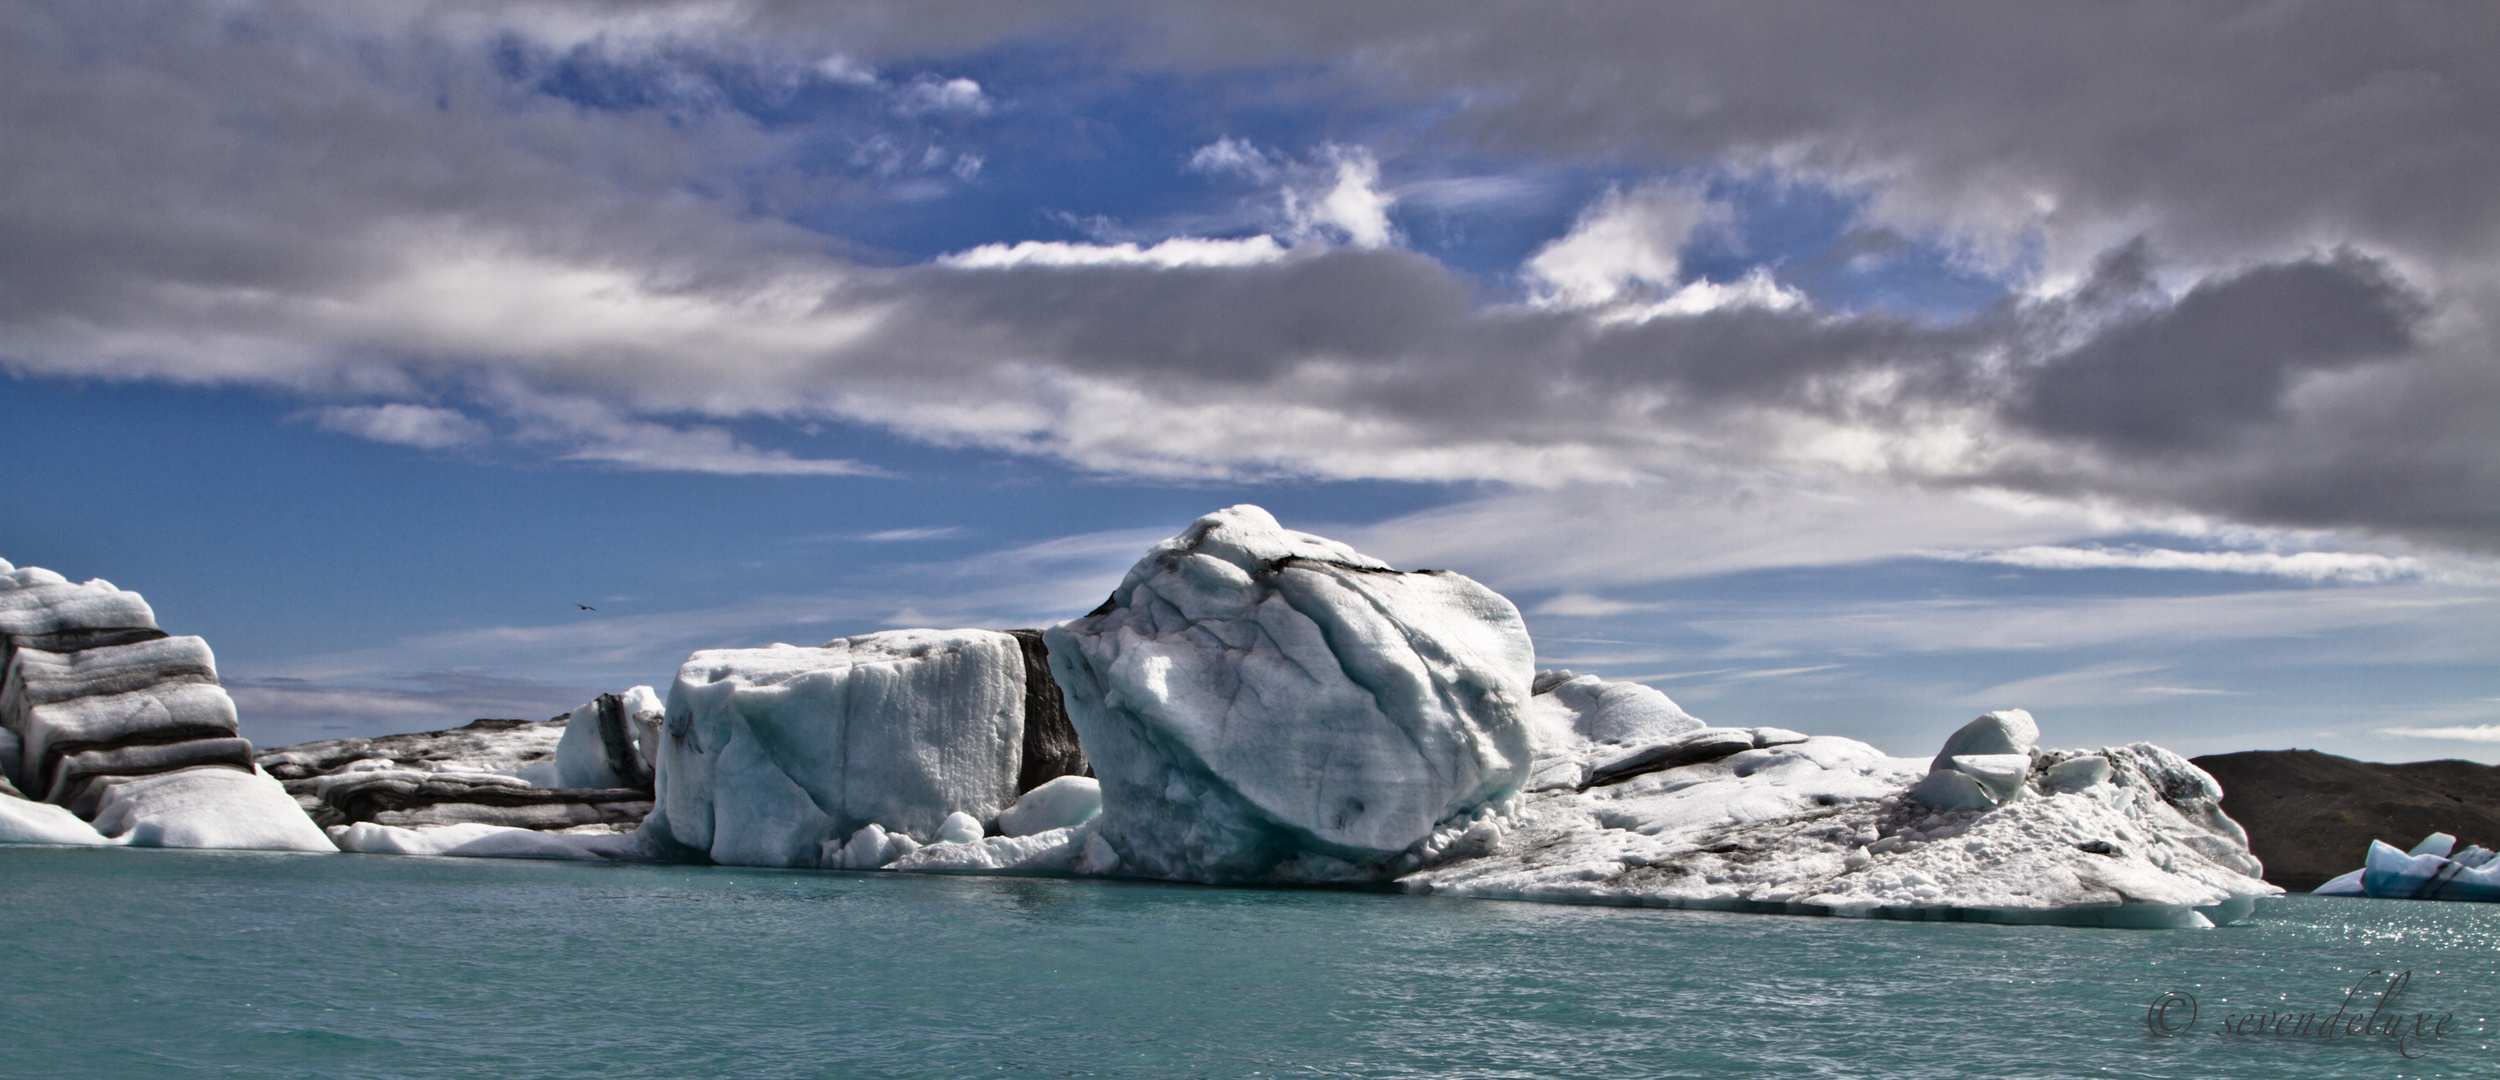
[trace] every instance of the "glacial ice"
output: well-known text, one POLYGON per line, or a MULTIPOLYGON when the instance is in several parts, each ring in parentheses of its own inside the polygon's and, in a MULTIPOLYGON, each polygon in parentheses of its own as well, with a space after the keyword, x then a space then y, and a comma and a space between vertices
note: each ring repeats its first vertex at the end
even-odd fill
POLYGON ((217 682, 213 653, 198 637, 167 637, 144 600, 99 579, 75 585, 48 571, 0 565, 0 731, 0 819, 0 840, 191 847, 336 850, 277 782, 255 770, 251 745, 239 737, 234 704, 217 682))
POLYGON ((1066 875, 1075 873, 1088 843, 1095 838, 1095 826, 1089 822, 1019 837, 995 836, 923 846, 885 865, 887 869, 909 872, 1036 874, 1066 875))
POLYGON ((1400 573, 1337 542, 1283 528, 1261 508, 1243 505, 1209 514, 1146 554, 1098 611, 1045 632, 1049 660, 1104 795, 1098 838, 1117 855, 1123 874, 1205 882, 1362 879, 1385 876, 1385 864, 1430 837, 1438 826, 1514 795, 1529 777, 1532 648, 1515 606, 1472 580, 1443 570, 1400 573))
POLYGON ((2097 769, 2056 769, 2087 754, 2043 753, 2012 798, 1989 795, 1985 806, 1933 806, 1911 791, 1941 770, 1988 791, 2023 752, 2037 732, 2012 740, 2031 720, 2000 712, 1966 725, 1934 760, 1894 758, 1855 740, 1822 736, 1762 746, 1586 789, 1554 788, 1529 793, 1515 813, 1483 823, 1499 832, 1484 853, 1418 869, 1398 879, 1411 892, 1512 899, 1878 916, 2128 926, 2200 926, 2241 917, 2259 896, 2280 891, 2260 881, 2243 832, 2220 813, 2212 780, 2175 755, 2146 743, 2092 753, 2109 774, 2097 783, 2051 792, 2039 786, 2053 772, 2070 782, 2097 769), (1986 780, 1951 763, 1982 765, 1986 780))
POLYGON ((1956 732, 1934 758, 1929 771, 1912 794, 1920 801, 1939 810, 1986 810, 2022 798, 2037 746, 2038 729, 2035 720, 2025 710, 2013 709, 1987 713, 1956 732))
MULTIPOLYGON (((1283 528, 1256 506, 1210 513, 1145 555, 1097 611, 1041 632, 898 630, 825 644, 696 652, 662 700, 648 686, 600 697, 557 722, 482 721, 455 731, 309 744, 259 755, 267 774, 191 760, 235 756, 234 718, 204 643, 108 623, 143 610, 110 586, 0 566, 0 609, 37 637, 11 639, 0 699, 0 780, 94 810, 94 824, 0 784, 0 842, 228 846, 521 858, 700 859, 733 864, 911 872, 1117 876, 1216 882, 1391 882, 1410 892, 1565 902, 2117 926, 2203 926, 2240 917, 2271 892, 2211 777, 2158 746, 2045 751, 2028 712, 1994 711, 1956 731, 1932 758, 1893 758, 1861 742, 1770 727, 1711 727, 1653 688, 1565 671, 1538 673, 1518 610, 1485 587, 1449 571, 1399 572, 1340 543, 1283 528)), ((2437 835, 2409 855, 2379 844, 2338 886, 2380 894, 2457 896, 2500 883, 2500 860, 2437 835)))
POLYGON ((15 844, 107 845, 116 843, 64 808, 48 803, 31 801, 0 791, 0 843, 15 844))
POLYGON ((336 851, 334 845, 275 780, 261 773, 219 766, 203 766, 106 782, 94 823, 95 831, 133 846, 318 851, 336 851))
POLYGON ((821 846, 819 862, 822 867, 830 869, 873 870, 884 868, 918 849, 920 845, 907 834, 889 833, 880 825, 870 824, 856 831, 845 841, 837 845, 830 838, 821 846))
POLYGON ((651 860, 659 857, 649 837, 637 832, 579 832, 547 831, 479 823, 468 823, 412 828, 362 822, 330 827, 326 832, 340 850, 354 853, 566 860, 651 860))
POLYGON ((2456 836, 2443 832, 2432 832, 2408 851, 2400 851, 2382 841, 2373 841, 2367 850, 2363 868, 2335 877, 2314 890, 2313 894, 2359 896, 2380 898, 2482 902, 2500 902, 2500 855, 2479 845, 2455 852, 2456 836))
POLYGON ((999 815, 999 832, 1005 837, 1024 837, 1084 823, 1100 814, 1103 804, 1100 784, 1095 778, 1062 775, 1020 796, 1015 804, 999 815))
POLYGON ((394 768, 428 772, 499 774, 528 781, 527 771, 544 766, 549 784, 554 782, 553 762, 566 725, 560 722, 486 719, 453 729, 379 736, 335 739, 271 748, 260 753, 256 759, 263 769, 291 784, 352 767, 357 769, 394 768))
POLYGON ((1636 682, 1610 682, 1594 676, 1562 670, 1541 673, 1534 679, 1527 713, 1535 738, 1536 756, 1527 789, 1584 788, 1598 770, 1644 769, 1664 759, 1684 752, 1685 740, 1706 730, 1703 722, 1690 716, 1663 693, 1636 682))
POLYGON ((982 630, 902 630, 838 639, 816 649, 790 646, 697 652, 682 668, 669 693, 657 760, 657 808, 648 826, 683 846, 725 864, 814 867, 826 858, 827 844, 872 824, 923 843, 938 840, 950 814, 966 814, 977 830, 1014 802, 1021 760, 1026 682, 1021 646, 1011 634, 982 630))
POLYGON ((554 783, 545 786, 586 789, 628 788, 650 785, 657 732, 664 721, 665 704, 650 686, 636 686, 621 694, 606 694, 568 713, 556 753, 554 783))

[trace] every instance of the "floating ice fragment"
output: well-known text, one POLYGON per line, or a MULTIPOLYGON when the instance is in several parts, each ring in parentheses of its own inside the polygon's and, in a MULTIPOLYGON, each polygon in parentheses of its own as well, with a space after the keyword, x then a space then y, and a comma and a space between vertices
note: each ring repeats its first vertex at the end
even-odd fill
POLYGON ((1007 837, 1022 837, 1080 824, 1100 814, 1103 803, 1100 785, 1094 778, 1062 775, 1026 793, 1012 806, 999 815, 1000 832, 1007 837))
POLYGON ((962 812, 949 813, 938 831, 939 842, 961 844, 979 841, 984 835, 980 820, 962 812))

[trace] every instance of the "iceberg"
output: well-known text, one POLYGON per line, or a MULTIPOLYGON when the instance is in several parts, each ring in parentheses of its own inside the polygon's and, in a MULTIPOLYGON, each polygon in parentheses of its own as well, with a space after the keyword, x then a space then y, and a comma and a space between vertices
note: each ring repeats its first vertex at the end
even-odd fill
POLYGON ((2401 851, 2382 841, 2372 841, 2365 854, 2364 867, 2332 879, 2314 890, 2312 894, 2358 896, 2387 899, 2500 902, 2500 858, 2491 850, 2478 845, 2456 852, 2457 837, 2445 832, 2432 832, 2408 851, 2401 851))
POLYGON ((94 823, 97 832, 133 846, 318 851, 338 850, 275 780, 265 774, 219 766, 201 766, 105 783, 94 823))
POLYGON ((567 714, 555 758, 555 788, 649 788, 658 731, 664 719, 665 704, 650 686, 636 686, 621 694, 605 694, 567 714))
POLYGON ((0 560, 0 732, 1 841, 335 851, 279 783, 255 768, 251 744, 239 736, 234 703, 217 681, 214 656, 200 638, 167 636, 142 598, 99 579, 75 585, 42 568, 18 568, 0 560), (63 812, 36 808, 33 796, 63 812))
MULTIPOLYGON (((803 646, 705 650, 688 658, 664 698, 647 686, 601 696, 550 722, 484 720, 450 731, 307 744, 251 755, 198 638, 85 639, 73 650, 13 645, 0 696, 0 842, 287 848, 476 857, 669 860, 844 870, 1133 877, 1213 883, 1379 884, 1434 895, 1852 916, 2149 927, 2204 927, 2244 917, 2271 887, 2210 774, 2153 744, 2046 750, 2029 712, 1999 709, 1967 723, 1928 758, 1897 758, 1852 739, 1704 723, 1654 687, 1568 671, 1538 672, 1518 609, 1484 586, 1451 571, 1404 571, 1243 505, 1209 514, 1145 554, 1100 608, 1045 631, 898 630, 803 646)), ((2500 898, 2500 859, 2437 833, 2408 854, 2380 844, 2334 888, 2370 895, 2500 898)), ((74 585, 0 564, 0 608, 57 644, 139 610, 104 584, 74 585)))
POLYGON ((1082 824, 1099 815, 1103 805, 1100 783, 1094 778, 1078 776, 1060 776, 1018 797, 1017 802, 999 815, 999 833, 1007 837, 1023 837, 1082 824))
POLYGON ((567 724, 560 718, 554 720, 480 719, 459 728, 373 737, 356 737, 317 741, 268 749, 255 758, 260 767, 289 784, 334 772, 359 762, 387 763, 391 767, 434 772, 493 773, 528 781, 528 772, 541 771, 552 781, 556 753, 567 724))
POLYGON ((1376 880, 1439 828, 1514 796, 1530 776, 1532 647, 1516 607, 1488 588, 1447 570, 1403 573, 1334 541, 1282 528, 1265 510, 1245 504, 1207 515, 1148 553, 1097 611, 1044 632, 1051 666, 1104 796, 1098 838, 1126 875, 1203 882, 1376 880))
POLYGON ((595 860, 650 860, 659 857, 649 838, 639 833, 546 831, 481 823, 466 823, 414 828, 362 822, 330 827, 326 832, 339 850, 353 853, 590 861, 595 860))
MULTIPOLYGON (((1477 822, 1469 855, 1405 873, 1397 884, 1412 892, 1489 898, 1877 917, 2160 927, 2208 926, 2245 916, 2258 897, 2281 891, 2259 879, 2243 833, 2216 808, 2220 789, 2185 760, 2150 744, 2031 755, 2036 730, 2028 715, 2010 710, 1981 717, 1955 734, 1933 760, 1894 758, 1856 740, 1758 728, 1750 749, 1731 737, 1708 745, 1734 749, 1713 760, 1690 761, 1608 782, 1530 792, 1516 813, 1477 822), (1971 781, 1942 806, 1925 797, 1939 771, 1971 781), (2060 765, 2088 758, 2100 764, 2059 771, 2060 765), (1959 801, 1971 789, 1986 798, 1979 806, 1959 801)), ((1548 748, 1546 756, 1571 756, 1570 748, 1548 748)))
POLYGON ((1089 823, 1019 837, 993 836, 921 846, 884 865, 883 869, 906 872, 1069 876, 1078 872, 1088 845, 1095 840, 1095 828, 1089 823))
MULTIPOLYGON (((575 727, 561 716, 551 721, 479 720, 458 729, 380 737, 331 740, 272 749, 257 756, 258 765, 278 778, 316 824, 326 828, 363 823, 407 827, 477 824, 538 830, 637 827, 654 806, 650 787, 549 787, 559 782, 557 760, 563 738, 575 727)), ((609 698, 624 702, 628 695, 604 695, 576 712, 596 712, 609 698)), ((583 729, 597 732, 598 719, 585 719, 583 729)))
MULTIPOLYGON (((18 727, 22 755, 15 771, 29 790, 51 790, 66 757, 137 743, 153 743, 167 739, 226 740, 238 732, 236 709, 224 689, 212 683, 190 681, 189 675, 177 675, 167 681, 138 690, 44 701, 22 711, 18 727)), ((53 655, 32 650, 20 653, 21 674, 28 659, 53 655)), ((198 639, 171 638, 139 648, 198 639)))
POLYGON ((1011 633, 982 630, 899 630, 840 639, 815 646, 697 651, 682 667, 668 694, 655 762, 657 807, 646 828, 719 864, 790 867, 849 866, 870 850, 844 841, 869 825, 925 845, 968 829, 977 838, 1016 800, 1026 771, 1028 701, 1049 672, 1026 664, 1026 646, 1011 633))

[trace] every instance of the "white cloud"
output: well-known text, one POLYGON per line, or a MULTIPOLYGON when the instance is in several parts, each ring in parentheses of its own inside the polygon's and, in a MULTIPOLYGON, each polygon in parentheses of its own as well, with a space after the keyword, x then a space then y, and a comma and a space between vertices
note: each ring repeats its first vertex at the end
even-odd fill
POLYGON ((2378 729, 2377 734, 2393 737, 2485 743, 2500 743, 2500 724, 2485 724, 2473 726, 2459 726, 2428 728, 2399 727, 2378 729))
POLYGON ((748 445, 723 428, 697 425, 683 429, 620 415, 599 401, 515 394, 510 407, 523 422, 522 437, 565 447, 557 453, 561 459, 612 464, 636 470, 692 472, 728 475, 833 476, 886 476, 886 471, 850 460, 801 458, 779 449, 767 450, 748 445))
POLYGON ((429 449, 441 449, 479 443, 491 437, 488 427, 456 410, 402 403, 380 405, 324 407, 313 412, 317 426, 325 430, 349 434, 379 442, 429 449))
POLYGON ((1542 195, 1550 187, 1550 181, 1530 176, 1490 175, 1424 179, 1405 182, 1396 186, 1395 193, 1400 203, 1440 210, 1476 209, 1520 202, 1542 195))
POLYGON ((1802 291, 1780 284, 1766 267, 1755 267, 1734 282, 1722 284, 1698 278, 1652 303, 1627 303, 1598 311, 1594 317, 1601 322, 1639 322, 1664 317, 1693 316, 1720 310, 1752 308, 1768 311, 1785 311, 1807 307, 1809 300, 1802 291))
POLYGON ((1529 610, 1528 614, 1563 617, 1605 617, 1639 610, 1654 609, 1658 605, 1643 603, 1617 601, 1575 592, 1567 592, 1548 599, 1529 610))
POLYGON ((1920 552, 1923 556, 1942 560, 1983 563, 2042 569, 2115 569, 2178 570, 2279 576, 2309 581, 2367 583, 2440 577, 2431 565, 2418 558, 2358 552, 2307 551, 2291 553, 2231 551, 2189 551, 2144 547, 2084 547, 2049 545, 2030 545, 2012 549, 1920 552))
POLYGON ((691 472, 727 475, 838 476, 887 476, 883 470, 850 460, 800 458, 781 450, 761 450, 742 443, 725 430, 709 427, 674 429, 657 423, 635 422, 560 455, 563 459, 614 464, 637 470, 691 472))
POLYGON ((862 535, 859 539, 875 542, 905 542, 956 537, 968 531, 960 526, 944 526, 886 530, 862 535))
POLYGON ((1697 187, 1652 184, 1626 192, 1614 190, 1583 212, 1566 235, 1542 247, 1523 265, 1538 302, 1573 307, 1593 307, 1631 298, 1655 299, 1658 293, 1674 290, 1681 278, 1680 250, 1703 229, 1728 224, 1733 214, 1725 204, 1713 202, 1697 187))
MULTIPOLYGON (((229 682, 256 687, 253 706, 287 718, 351 717, 388 732, 408 718, 478 710, 520 710, 524 703, 563 699, 550 708, 566 708, 588 696, 573 690, 545 690, 544 685, 601 686, 611 690, 638 683, 661 686, 693 650, 754 647, 777 641, 812 644, 887 627, 898 612, 911 611, 918 626, 1001 628, 1040 626, 1073 617, 1099 604, 1134 562, 1175 529, 1132 529, 1079 534, 969 554, 959 559, 882 566, 873 577, 839 588, 799 593, 774 591, 704 608, 580 617, 566 604, 564 616, 539 624, 477 626, 348 645, 330 654, 292 657, 274 671, 229 663, 229 682), (527 671, 548 682, 522 684, 461 673, 480 671, 527 671), (456 705, 427 703, 448 696, 456 705)), ((481 711, 469 716, 531 715, 526 712, 481 711)))
POLYGON ((1803 649, 1902 656, 1970 651, 1998 653, 2127 650, 2158 653, 2232 643, 2284 653, 2294 649, 2341 664, 2470 664, 2491 662, 2491 647, 2474 636, 2477 624, 2500 618, 2500 593, 2467 593, 2426 585, 2385 585, 2362 588, 2282 590, 2197 596, 1859 602, 1837 602, 1806 613, 1765 608, 1757 612, 1693 618, 1687 625, 1720 638, 1722 655, 1791 655, 1803 649))
POLYGON ((878 81, 874 69, 848 56, 836 54, 825 57, 816 63, 813 70, 820 76, 831 81, 848 85, 863 86, 874 86, 878 81))
POLYGON ((902 88, 897 107, 898 112, 910 115, 938 112, 978 115, 989 113, 994 105, 976 80, 960 77, 944 79, 922 77, 902 88))
POLYGON ((1167 269, 1185 267, 1235 267, 1256 265, 1282 259, 1290 250, 1268 235, 1236 239, 1174 237, 1144 248, 1134 242, 1107 245, 1049 241, 1022 241, 1014 244, 992 243, 938 258, 936 264, 958 269, 1003 269, 1019 267, 1148 266, 1167 269))
POLYGON ((1905 556, 1957 542, 2051 541, 2118 530, 2132 519, 2084 504, 1981 490, 1938 491, 1900 485, 1872 477, 1686 473, 1677 479, 1622 485, 1576 485, 1549 491, 1509 492, 1427 510, 1364 527, 1348 538, 1364 550, 1404 566, 1474 566, 1499 588, 1589 590, 1783 567, 1834 566, 1905 556))
POLYGON ((1227 136, 1194 151, 1184 164, 1188 170, 1216 175, 1235 174, 1260 182, 1271 181, 1280 171, 1280 164, 1266 152, 1246 140, 1227 136))
POLYGON ((1379 162, 1367 148, 1330 146, 1325 155, 1332 165, 1323 187, 1287 187, 1283 194, 1285 211, 1297 235, 1339 234, 1356 247, 1385 247, 1397 242, 1397 233, 1387 214, 1397 197, 1381 189, 1379 162))

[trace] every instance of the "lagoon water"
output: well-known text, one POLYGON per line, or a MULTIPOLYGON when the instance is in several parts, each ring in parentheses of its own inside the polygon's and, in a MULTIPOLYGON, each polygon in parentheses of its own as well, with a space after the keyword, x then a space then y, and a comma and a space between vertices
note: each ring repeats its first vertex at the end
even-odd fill
POLYGON ((2251 922, 2209 931, 2123 931, 1569 907, 1340 892, 1214 889, 1131 883, 385 857, 0 847, 0 1076, 21 1077, 1633 1077, 2500 1076, 2500 907, 2301 897, 2266 902, 2251 922), (2398 1050, 2386 1039, 2217 1034, 2227 1017, 2255 1010, 2331 1013, 2372 969, 2413 973, 2403 1010, 2454 1015, 2448 1037, 2398 1050), (2172 991, 2195 997, 2195 1028, 2162 1038, 2146 1026, 2148 1005, 2172 991))

